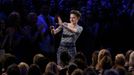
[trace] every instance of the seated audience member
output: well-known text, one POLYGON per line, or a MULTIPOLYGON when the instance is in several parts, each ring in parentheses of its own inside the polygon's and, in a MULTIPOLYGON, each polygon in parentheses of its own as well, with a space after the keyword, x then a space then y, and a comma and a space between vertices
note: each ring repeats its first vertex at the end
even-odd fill
POLYGON ((131 53, 132 51, 133 53, 133 50, 129 50, 126 52, 125 59, 125 67, 128 71, 129 65, 129 57, 131 53))
POLYGON ((120 75, 117 73, 119 72, 114 69, 108 69, 110 70, 106 70, 104 73, 104 75, 120 75))
POLYGON ((18 66, 15 64, 11 64, 13 65, 8 66, 7 70, 6 74, 7 72, 7 75, 20 75, 20 71, 18 66))
POLYGON ((20 71, 20 75, 27 75, 27 73, 29 69, 29 65, 28 64, 24 62, 20 62, 18 65, 20 71))
POLYGON ((35 64, 31 64, 27 73, 27 75, 42 75, 40 70, 39 66, 35 64))
POLYGON ((83 75, 83 70, 79 69, 75 69, 72 73, 71 75, 83 75))
POLYGON ((98 74, 103 74, 105 70, 110 69, 112 66, 112 60, 110 52, 106 49, 101 49, 99 52, 98 57, 98 61, 96 67, 97 72, 98 70, 98 74))
POLYGON ((83 70, 86 68, 87 68, 87 64, 85 55, 83 53, 79 52, 75 55, 73 62, 79 67, 77 68, 79 68, 83 70))
POLYGON ((16 57, 13 55, 9 53, 5 53, 7 54, 4 54, 3 59, 3 63, 2 61, 3 65, 3 72, 6 72, 9 65, 14 64, 18 63, 17 62, 16 57))
POLYGON ((115 64, 113 68, 117 66, 121 66, 124 67, 125 63, 125 56, 122 54, 117 54, 115 57, 115 64))
POLYGON ((92 54, 92 61, 90 67, 94 69, 95 69, 95 68, 97 64, 98 59, 98 55, 99 51, 94 51, 92 54))
POLYGON ((76 64, 74 63, 69 63, 68 67, 64 69, 60 70, 60 71, 59 75, 71 75, 74 70, 78 68, 76 64))
POLYGON ((94 71, 96 70, 90 67, 86 68, 84 71, 84 75, 97 75, 96 71, 94 71))
POLYGON ((35 64, 39 66, 41 70, 42 73, 44 73, 46 66, 49 62, 49 60, 42 54, 36 54, 33 58, 33 64, 35 64))
POLYGON ((129 61, 129 70, 132 74, 133 75, 134 73, 134 51, 130 54, 129 61))
POLYGON ((54 73, 55 75, 59 75, 59 68, 58 68, 56 63, 54 62, 49 62, 46 66, 46 68, 44 74, 49 73, 47 72, 54 73))
POLYGON ((71 57, 68 53, 67 51, 63 51, 60 56, 61 64, 62 65, 58 65, 62 68, 60 69, 65 68, 66 68, 69 63, 71 59, 71 57))

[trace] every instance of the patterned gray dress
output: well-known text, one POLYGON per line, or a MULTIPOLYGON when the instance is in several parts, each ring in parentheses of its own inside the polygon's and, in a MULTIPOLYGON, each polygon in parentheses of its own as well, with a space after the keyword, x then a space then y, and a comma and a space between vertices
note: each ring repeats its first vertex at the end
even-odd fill
POLYGON ((76 48, 75 44, 78 38, 83 30, 82 26, 77 25, 77 27, 76 25, 77 31, 76 32, 72 32, 72 31, 63 26, 61 26, 56 30, 59 31, 62 29, 63 29, 63 31, 60 43, 57 53, 57 63, 60 64, 60 54, 64 51, 68 51, 68 54, 72 57, 70 58, 74 58, 74 57, 76 53, 76 48))

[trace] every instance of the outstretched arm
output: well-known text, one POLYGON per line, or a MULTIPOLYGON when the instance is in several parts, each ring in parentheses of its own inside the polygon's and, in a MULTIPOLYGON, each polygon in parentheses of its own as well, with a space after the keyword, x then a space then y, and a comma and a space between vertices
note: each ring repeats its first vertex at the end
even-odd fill
POLYGON ((51 29, 51 33, 55 35, 55 34, 59 33, 62 29, 62 26, 59 26, 59 27, 55 29, 53 25, 50 29, 51 29))
POLYGON ((68 29, 73 32, 77 32, 77 29, 75 28, 70 27, 69 23, 70 24, 71 23, 64 22, 64 24, 59 16, 58 18, 58 23, 59 25, 64 27, 68 29))
POLYGON ((69 23, 63 23, 63 27, 65 27, 66 28, 72 32, 77 32, 77 28, 70 27, 72 26, 68 24, 71 24, 69 23))

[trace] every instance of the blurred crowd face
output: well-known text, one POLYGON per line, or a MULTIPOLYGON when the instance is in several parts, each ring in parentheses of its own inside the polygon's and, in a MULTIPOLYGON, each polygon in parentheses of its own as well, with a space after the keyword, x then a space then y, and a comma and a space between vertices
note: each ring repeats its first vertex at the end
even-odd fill
POLYGON ((79 18, 74 14, 70 14, 70 22, 75 25, 76 24, 78 23, 79 18))

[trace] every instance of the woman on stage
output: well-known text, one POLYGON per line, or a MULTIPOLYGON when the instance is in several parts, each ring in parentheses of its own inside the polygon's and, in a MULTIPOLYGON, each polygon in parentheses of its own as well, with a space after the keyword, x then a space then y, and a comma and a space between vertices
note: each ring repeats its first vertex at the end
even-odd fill
POLYGON ((62 30, 63 30, 61 39, 59 47, 57 53, 57 64, 60 65, 61 63, 60 59, 60 55, 63 51, 67 51, 70 56, 71 56, 71 59, 73 59, 76 53, 76 48, 75 43, 83 30, 83 27, 78 25, 78 22, 80 18, 81 14, 79 11, 75 10, 71 10, 70 15, 70 23, 66 23, 66 22, 63 23, 60 17, 58 17, 58 21, 59 27, 58 26, 55 30, 53 26, 51 30, 52 34, 56 34, 62 30))

